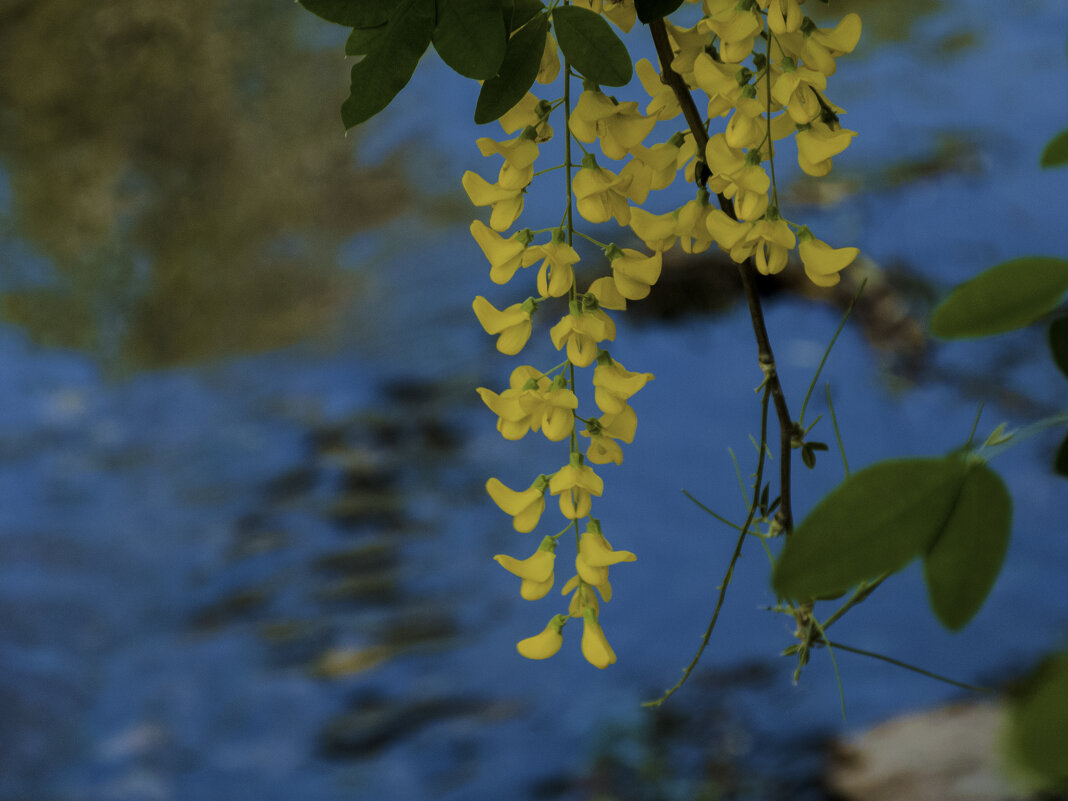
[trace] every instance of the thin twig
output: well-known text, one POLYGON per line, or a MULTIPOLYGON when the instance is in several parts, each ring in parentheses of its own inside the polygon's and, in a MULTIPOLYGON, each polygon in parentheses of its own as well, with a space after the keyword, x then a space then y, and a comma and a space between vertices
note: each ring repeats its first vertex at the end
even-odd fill
POLYGON ((746 519, 742 527, 726 572, 723 580, 719 587, 718 597, 711 620, 703 636, 699 648, 678 682, 657 699, 641 704, 648 707, 659 707, 684 684, 699 661, 709 641, 725 599, 726 592, 732 578, 735 566, 740 556, 743 545, 758 508, 763 478, 763 471, 766 450, 763 446, 766 441, 770 387, 765 387, 761 403, 761 446, 759 454, 754 489, 754 496, 746 519))

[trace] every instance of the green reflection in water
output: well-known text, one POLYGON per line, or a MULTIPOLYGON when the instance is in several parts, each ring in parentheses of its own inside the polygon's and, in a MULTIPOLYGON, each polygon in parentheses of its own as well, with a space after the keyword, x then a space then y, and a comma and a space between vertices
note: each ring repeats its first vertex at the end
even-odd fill
MULTIPOLYGON (((356 277, 338 266, 338 250, 346 239, 397 214, 407 200, 398 162, 367 168, 355 162, 352 136, 344 139, 335 106, 346 82, 335 42, 321 49, 306 42, 305 13, 291 4, 236 0, 187 0, 181 3, 139 3, 123 0, 0 0, 0 155, 12 192, 11 230, 54 270, 47 285, 8 258, 1 260, 2 318, 25 328, 36 342, 86 350, 123 370, 170 365, 282 346, 330 329, 360 290, 356 277)), ((17 242, 0 234, 0 246, 10 254, 17 242)))

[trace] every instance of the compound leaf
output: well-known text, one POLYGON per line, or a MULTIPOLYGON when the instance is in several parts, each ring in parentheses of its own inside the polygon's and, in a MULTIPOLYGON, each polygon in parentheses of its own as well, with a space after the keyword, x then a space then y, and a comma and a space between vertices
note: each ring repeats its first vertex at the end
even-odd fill
POLYGON ((909 459, 885 461, 853 474, 821 501, 788 539, 776 563, 772 581, 774 589, 780 596, 803 600, 832 595, 887 572, 899 570, 915 557, 926 552, 939 535, 950 516, 965 477, 966 468, 959 456, 935 459, 909 459))

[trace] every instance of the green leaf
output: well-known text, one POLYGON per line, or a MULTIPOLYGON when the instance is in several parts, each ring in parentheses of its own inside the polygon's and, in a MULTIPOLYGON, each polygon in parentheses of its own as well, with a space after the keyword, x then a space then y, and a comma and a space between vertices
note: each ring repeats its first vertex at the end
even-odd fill
POLYGON ((422 55, 429 45, 435 21, 434 0, 401 0, 388 24, 364 58, 352 67, 350 95, 342 105, 342 119, 347 129, 372 117, 385 108, 409 81, 422 55))
POLYGON ((359 28, 371 28, 383 25, 388 21, 394 8, 398 4, 397 0, 299 0, 300 4, 309 11, 328 21, 348 27, 359 28))
POLYGON ((1011 260, 992 267, 954 289, 945 301, 936 309, 931 322, 931 331, 942 338, 982 337, 1024 327, 1055 308, 1068 287, 1068 261, 1053 257, 1035 256, 1011 260))
POLYGON ((634 4, 639 21, 646 24, 669 15, 679 8, 682 4, 683 0, 635 0, 634 4))
POLYGON ((1041 156, 1040 162, 1040 166, 1044 168, 1058 167, 1068 164, 1068 129, 1057 134, 1045 147, 1041 156))
POLYGON ((486 80, 495 76, 503 60, 508 41, 508 37, 499 0, 438 0, 438 17, 432 40, 437 53, 448 66, 465 77, 482 80, 486 80))
POLYGON ((1053 794, 1068 791, 1068 761, 1065 757, 1065 745, 1068 741, 1068 650, 1050 656, 1011 694, 1004 742, 1009 757, 1037 789, 1043 789, 1053 794))
POLYGON ((1068 478, 1068 435, 1062 442, 1055 457, 1054 468, 1056 473, 1064 477, 1068 478))
POLYGON ((346 42, 345 47, 345 54, 348 56, 357 56, 369 54, 380 34, 384 32, 387 26, 382 25, 372 28, 357 28, 353 29, 346 42))
POLYGON ((865 580, 900 569, 915 557, 927 551, 949 518, 966 473, 966 466, 959 456, 935 459, 909 459, 885 461, 853 474, 821 501, 788 539, 776 563, 772 583, 779 596, 803 600, 841 592, 865 580))
POLYGON ((625 45, 613 31, 608 22, 599 15, 587 9, 575 6, 559 6, 552 13, 553 25, 558 44, 571 66, 585 78, 600 85, 613 86, 623 86, 630 81, 632 73, 631 59, 625 45))
POLYGON ((952 630, 959 630, 977 613, 990 591, 1000 571, 1009 540, 1012 515, 1012 500, 1000 477, 985 465, 976 465, 969 470, 951 514, 924 560, 925 577, 933 610, 943 625, 952 630))
POLYGON ((1068 314, 1054 319, 1048 330, 1048 338, 1053 360, 1063 373, 1068 377, 1068 314))
POLYGON ((547 14, 542 13, 537 15, 509 38, 506 52, 498 75, 483 84, 476 105, 474 119, 477 124, 492 122, 511 109, 524 97, 536 78, 544 49, 548 28, 547 14))
POLYGON ((509 20, 509 33, 514 32, 524 26, 546 8, 540 0, 515 0, 511 2, 505 1, 505 11, 509 20))

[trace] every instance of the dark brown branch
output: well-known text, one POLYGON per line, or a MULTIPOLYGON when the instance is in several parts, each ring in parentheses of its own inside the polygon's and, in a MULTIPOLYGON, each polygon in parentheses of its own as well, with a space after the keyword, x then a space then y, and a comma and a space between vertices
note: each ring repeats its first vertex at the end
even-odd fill
MULTIPOLYGON (((738 270, 748 304, 758 349, 758 359, 765 376, 775 409, 780 431, 780 505, 775 518, 788 535, 793 529, 791 497, 791 467, 792 445, 795 429, 777 373, 775 361, 754 276, 756 272, 752 257, 743 264, 738 264, 738 270)), ((702 159, 705 152, 708 137, 701 115, 684 80, 671 66, 674 57, 663 18, 648 23, 661 66, 661 81, 673 90, 692 133, 702 159)), ((720 207, 730 218, 737 219, 731 202, 721 194, 717 194, 720 207)))

